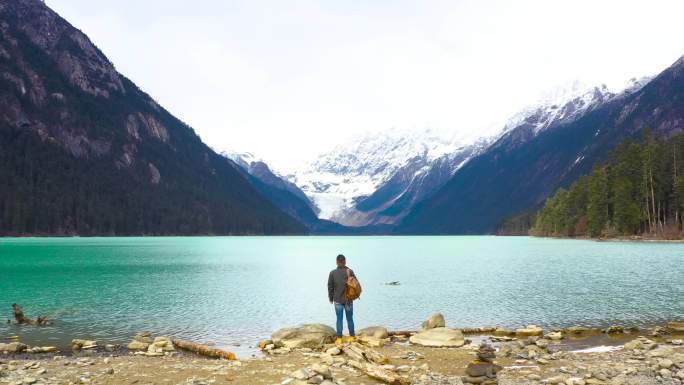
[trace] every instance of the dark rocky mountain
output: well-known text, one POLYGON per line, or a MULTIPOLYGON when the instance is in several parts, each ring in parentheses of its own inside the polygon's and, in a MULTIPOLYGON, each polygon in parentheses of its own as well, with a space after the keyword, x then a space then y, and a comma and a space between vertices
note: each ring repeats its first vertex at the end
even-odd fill
POLYGON ((223 155, 235 162, 242 173, 262 195, 268 199, 281 210, 300 221, 310 229, 318 226, 320 221, 317 215, 317 209, 304 193, 297 186, 274 173, 264 161, 256 159, 250 154, 225 153, 224 151, 223 155))
POLYGON ((306 228, 266 199, 238 169, 236 165, 208 148, 189 126, 177 119, 120 73, 87 37, 38 0, 0 1, 0 181, 0 233, 7 234, 273 234, 306 232, 306 228))
POLYGON ((503 220, 537 207, 559 187, 566 187, 580 176, 588 173, 596 162, 604 159, 617 144, 628 138, 638 138, 644 128, 649 127, 658 135, 669 136, 684 131, 684 58, 682 58, 645 85, 632 88, 621 94, 608 97, 577 114, 556 121, 541 130, 533 129, 534 124, 522 124, 499 137, 488 149, 465 165, 433 196, 418 204, 397 228, 397 233, 428 234, 466 234, 493 233, 503 220))

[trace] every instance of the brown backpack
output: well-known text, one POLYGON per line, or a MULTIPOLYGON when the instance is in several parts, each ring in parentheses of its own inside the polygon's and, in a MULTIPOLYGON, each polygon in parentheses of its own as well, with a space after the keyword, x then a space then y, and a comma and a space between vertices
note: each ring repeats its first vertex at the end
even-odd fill
POLYGON ((351 274, 351 269, 347 269, 347 275, 346 294, 346 298, 349 302, 357 299, 360 297, 362 290, 361 284, 359 282, 356 277, 351 274))

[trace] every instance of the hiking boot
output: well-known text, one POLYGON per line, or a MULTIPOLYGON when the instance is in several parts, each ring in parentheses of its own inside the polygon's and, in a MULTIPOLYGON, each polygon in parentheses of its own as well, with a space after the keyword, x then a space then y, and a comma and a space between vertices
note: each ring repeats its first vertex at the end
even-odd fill
POLYGON ((343 341, 341 337, 337 337, 335 341, 335 344, 341 345, 343 342, 343 341))
POLYGON ((356 341, 356 337, 354 336, 349 336, 348 338, 348 342, 350 343, 354 343, 356 341))

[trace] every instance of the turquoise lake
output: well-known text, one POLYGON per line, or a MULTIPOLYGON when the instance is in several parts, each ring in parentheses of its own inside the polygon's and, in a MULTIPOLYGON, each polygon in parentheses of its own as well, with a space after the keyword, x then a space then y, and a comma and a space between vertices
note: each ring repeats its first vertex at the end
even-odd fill
POLYGON ((675 243, 638 243, 548 239, 521 237, 465 236, 461 237, 152 237, 126 238, 0 238, 0 316, 11 318, 11 303, 20 303, 28 316, 47 314, 56 321, 54 326, 43 328, 20 328, 0 322, 0 337, 19 334, 23 341, 62 345, 76 337, 116 343, 128 342, 135 332, 144 330, 202 342, 210 342, 246 354, 255 343, 280 327, 311 322, 334 324, 333 310, 327 299, 326 279, 338 253, 344 253, 365 289, 360 301, 355 302, 356 328, 380 324, 392 329, 416 329, 429 314, 442 311, 450 327, 500 326, 516 327, 533 323, 549 327, 575 326, 648 325, 684 318, 684 245, 675 243), (383 284, 390 281, 400 281, 398 287, 383 284))

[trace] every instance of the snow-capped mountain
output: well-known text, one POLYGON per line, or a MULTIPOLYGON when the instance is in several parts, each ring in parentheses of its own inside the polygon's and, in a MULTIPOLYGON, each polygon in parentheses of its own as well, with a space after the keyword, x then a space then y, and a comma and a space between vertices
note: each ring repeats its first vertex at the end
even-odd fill
POLYGON ((369 196, 360 198, 353 207, 344 210, 336 215, 333 219, 347 225, 354 226, 388 224, 396 224, 413 209, 416 204, 432 194, 446 183, 460 168, 486 148, 489 142, 487 139, 480 139, 472 143, 463 145, 446 154, 434 159, 429 159, 418 157, 410 159, 406 164, 395 171, 392 176, 369 196))
POLYGON ((568 185, 589 172, 596 162, 604 160, 615 146, 623 140, 639 138, 644 127, 652 127, 655 133, 666 136, 682 131, 681 110, 682 66, 675 65, 654 78, 632 79, 623 89, 611 90, 603 86, 584 89, 579 86, 547 94, 546 98, 515 115, 487 148, 461 168, 437 191, 414 208, 394 229, 395 233, 416 234, 472 234, 493 233, 502 221, 513 216, 533 211, 560 187, 568 185))
POLYGON ((329 153, 323 155, 288 178, 306 193, 321 210, 318 216, 349 226, 359 226, 397 223, 412 210, 415 205, 438 190, 462 167, 472 159, 488 149, 490 145, 515 145, 526 142, 546 130, 560 125, 569 123, 611 100, 638 91, 650 78, 632 79, 621 91, 611 91, 605 86, 587 86, 578 81, 548 91, 536 102, 518 112, 504 123, 500 132, 491 137, 477 138, 473 136, 451 136, 435 130, 412 131, 394 129, 378 133, 368 134, 339 146, 329 153))
POLYGON ((545 93, 539 101, 523 109, 508 120, 504 126, 501 135, 505 134, 522 126, 526 126, 532 135, 536 135, 540 132, 561 121, 566 121, 581 116, 593 107, 599 105, 616 95, 604 85, 589 87, 578 81, 574 81, 568 86, 554 89, 545 93))
POLYGON ((287 178, 301 188, 315 203, 320 210, 319 217, 326 219, 332 219, 343 224, 359 225, 356 221, 345 221, 345 211, 354 207, 356 203, 376 192, 381 186, 392 178, 398 170, 410 164, 418 164, 424 167, 442 156, 456 152, 473 141, 468 137, 450 136, 435 130, 427 129, 419 131, 411 130, 392 129, 379 133, 369 133, 338 146, 332 151, 322 155, 314 161, 298 170, 287 178))
POLYGON ((633 78, 621 87, 611 90, 604 84, 597 86, 587 86, 579 81, 574 81, 544 92, 539 100, 515 114, 505 123, 502 130, 492 142, 499 142, 501 138, 507 137, 506 145, 523 143, 552 127, 570 123, 611 100, 624 97, 638 91, 653 78, 651 77, 643 77, 641 78, 633 78))

